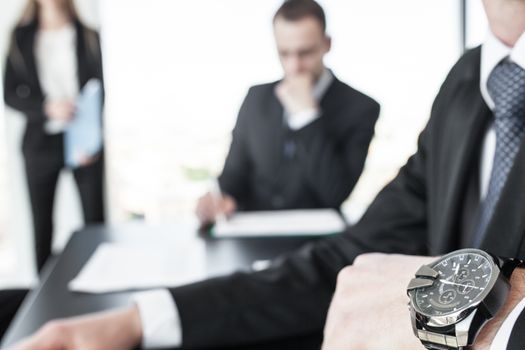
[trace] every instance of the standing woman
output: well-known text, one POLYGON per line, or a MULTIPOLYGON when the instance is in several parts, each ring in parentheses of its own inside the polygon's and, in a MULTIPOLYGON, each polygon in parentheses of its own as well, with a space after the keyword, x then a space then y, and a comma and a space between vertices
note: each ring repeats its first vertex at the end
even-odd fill
MULTIPOLYGON (((7 105, 23 113, 28 120, 22 143, 22 151, 24 158, 34 226, 37 267, 40 271, 51 252, 53 225, 53 210, 56 187, 60 172, 65 167, 64 156, 64 129, 75 116, 75 100, 86 83, 92 79, 102 80, 102 72, 100 46, 97 33, 87 28, 79 19, 72 0, 30 0, 29 4, 13 34, 6 65, 4 81, 4 97, 7 105)), ((103 193, 103 157, 101 152, 83 159, 80 166, 73 169, 74 178, 79 191, 85 224, 104 222, 103 193)))

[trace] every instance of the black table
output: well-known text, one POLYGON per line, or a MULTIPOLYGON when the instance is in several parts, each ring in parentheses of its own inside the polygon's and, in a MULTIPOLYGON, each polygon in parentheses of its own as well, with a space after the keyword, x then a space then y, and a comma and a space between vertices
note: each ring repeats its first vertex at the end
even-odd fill
MULTIPOLYGON (((177 226, 148 226, 140 223, 116 227, 96 226, 75 233, 60 256, 50 261, 43 269, 39 286, 27 296, 4 337, 1 348, 4 348, 33 333, 49 320, 79 315, 129 305, 131 292, 125 292, 102 294, 91 294, 70 292, 66 285, 76 276, 99 244, 103 242, 135 242, 146 241, 156 238, 166 239, 167 244, 177 233, 177 226)), ((226 238, 200 237, 205 241, 207 274, 211 277, 232 272, 239 269, 249 269, 254 261, 270 259, 287 252, 294 250, 305 243, 316 238, 308 237, 246 238, 226 238)), ((272 344, 259 347, 250 346, 250 349, 310 348, 305 344, 313 344, 312 348, 318 348, 319 334, 310 337, 279 342, 281 345, 272 344)))

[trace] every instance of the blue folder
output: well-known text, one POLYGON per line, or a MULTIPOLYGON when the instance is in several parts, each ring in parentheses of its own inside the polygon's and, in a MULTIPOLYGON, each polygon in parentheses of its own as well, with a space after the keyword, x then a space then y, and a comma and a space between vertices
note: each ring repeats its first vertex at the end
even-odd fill
POLYGON ((75 116, 65 131, 65 162, 68 167, 72 168, 76 168, 80 166, 82 157, 89 157, 97 154, 102 148, 103 139, 102 130, 102 86, 100 80, 96 79, 92 79, 83 87, 77 100, 76 111, 75 116))

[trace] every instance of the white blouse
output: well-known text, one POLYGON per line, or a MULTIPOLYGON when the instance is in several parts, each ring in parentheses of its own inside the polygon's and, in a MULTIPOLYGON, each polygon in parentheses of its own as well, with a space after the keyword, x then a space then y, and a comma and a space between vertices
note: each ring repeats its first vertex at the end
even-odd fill
MULTIPOLYGON (((76 54, 76 32, 72 24, 57 30, 39 30, 36 37, 35 48, 36 63, 38 72, 39 80, 45 96, 47 100, 53 100, 76 99, 79 92, 77 59, 76 54)), ((57 133, 63 131, 66 125, 62 123, 54 121, 48 121, 45 126, 47 133, 57 133)))

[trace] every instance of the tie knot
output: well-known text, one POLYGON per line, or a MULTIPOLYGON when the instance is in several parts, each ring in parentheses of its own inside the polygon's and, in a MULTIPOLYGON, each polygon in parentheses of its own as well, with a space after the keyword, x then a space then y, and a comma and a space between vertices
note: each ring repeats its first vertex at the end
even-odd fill
POLYGON ((495 104, 494 114, 496 119, 503 118, 525 118, 525 70, 515 63, 506 59, 498 64, 491 73, 487 82, 487 88, 489 93, 495 104))

